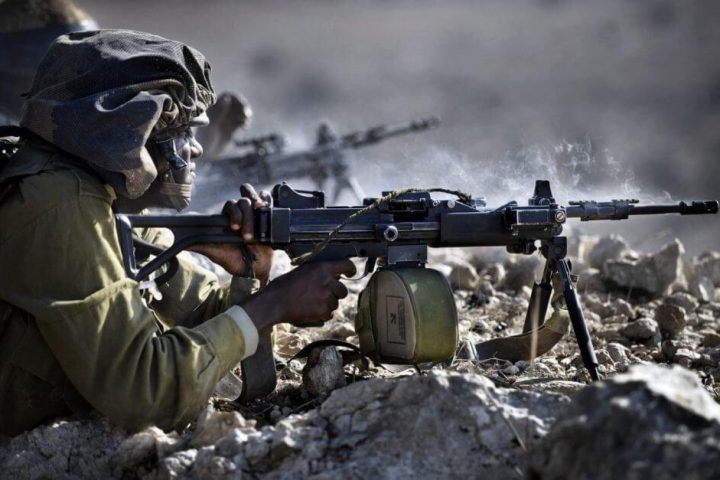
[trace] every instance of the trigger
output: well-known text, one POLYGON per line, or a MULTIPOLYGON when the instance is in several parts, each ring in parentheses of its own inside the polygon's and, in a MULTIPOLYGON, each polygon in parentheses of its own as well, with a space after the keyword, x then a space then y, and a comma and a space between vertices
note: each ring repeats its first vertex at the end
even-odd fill
POLYGON ((347 278, 344 280, 358 281, 363 279, 374 271, 377 261, 377 257, 369 257, 365 263, 365 267, 363 273, 359 277, 355 277, 347 278))

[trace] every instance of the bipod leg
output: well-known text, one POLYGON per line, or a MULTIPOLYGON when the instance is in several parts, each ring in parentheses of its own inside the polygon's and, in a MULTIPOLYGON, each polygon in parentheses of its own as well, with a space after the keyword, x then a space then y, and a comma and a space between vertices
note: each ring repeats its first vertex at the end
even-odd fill
POLYGON ((534 282, 522 333, 526 333, 540 326, 544 323, 552 292, 552 285, 551 281, 554 271, 553 264, 550 260, 546 260, 541 282, 534 282))
POLYGON ((583 362, 591 377, 594 381, 599 380, 598 363, 592 342, 576 291, 571 278, 570 269, 568 262, 565 258, 560 258, 555 261, 558 272, 563 282, 564 288, 563 294, 581 355, 583 362))

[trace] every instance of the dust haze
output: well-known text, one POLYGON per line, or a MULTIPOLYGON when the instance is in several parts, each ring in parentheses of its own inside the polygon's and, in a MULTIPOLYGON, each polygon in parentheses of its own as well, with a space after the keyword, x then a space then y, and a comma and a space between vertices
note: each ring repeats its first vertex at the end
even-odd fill
MULTIPOLYGON (((523 202, 531 195, 535 178, 549 179, 559 200, 629 198, 652 201, 719 198, 720 150, 720 6, 717 2, 656 0, 643 2, 562 0, 482 1, 251 1, 93 1, 78 2, 105 27, 145 30, 187 42, 204 52, 213 66, 213 82, 217 90, 240 92, 250 100, 256 116, 247 136, 275 131, 288 135, 291 150, 313 142, 317 123, 327 119, 339 133, 431 114, 442 118, 440 129, 387 141, 351 155, 355 173, 368 195, 403 186, 439 186, 462 189, 495 205, 514 199, 523 202)), ((589 232, 617 231, 649 251, 678 236, 692 254, 717 247, 717 218, 665 217, 581 228, 589 232)))

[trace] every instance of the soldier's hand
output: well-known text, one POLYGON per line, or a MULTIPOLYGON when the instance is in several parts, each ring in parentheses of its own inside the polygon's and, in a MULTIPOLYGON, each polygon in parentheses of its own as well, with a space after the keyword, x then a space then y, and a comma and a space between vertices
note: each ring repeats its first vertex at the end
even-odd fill
MULTIPOLYGON (((240 189, 241 197, 238 201, 227 201, 223 208, 223 213, 229 217, 231 230, 239 231, 243 238, 248 241, 254 239, 254 219, 253 210, 272 205, 272 198, 268 192, 257 193, 255 189, 249 184, 243 184, 240 189)), ((237 245, 227 244, 212 245, 208 244, 192 246, 190 250, 203 254, 233 275, 246 275, 249 270, 246 264, 242 250, 237 245)), ((245 245, 255 259, 252 265, 255 277, 259 279, 263 285, 267 284, 272 265, 273 251, 268 245, 245 245)))
POLYGON ((356 270, 354 264, 348 260, 328 262, 317 262, 305 264, 273 280, 268 286, 251 297, 242 305, 259 330, 278 323, 289 323, 299 326, 313 326, 330 319, 334 310, 338 307, 339 300, 347 296, 348 290, 339 280, 341 275, 352 276, 356 270))

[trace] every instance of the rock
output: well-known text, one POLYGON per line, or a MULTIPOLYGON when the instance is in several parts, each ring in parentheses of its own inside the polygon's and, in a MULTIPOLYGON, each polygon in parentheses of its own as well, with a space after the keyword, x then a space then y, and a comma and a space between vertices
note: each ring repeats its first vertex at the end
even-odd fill
POLYGON ((608 365, 612 366, 615 363, 613 359, 609 354, 609 352, 605 349, 598 349, 600 350, 596 350, 596 357, 600 365, 608 365))
POLYGON ((113 463, 113 454, 128 436, 122 429, 111 426, 104 420, 88 421, 73 421, 59 420, 47 425, 43 425, 9 440, 0 450, 0 477, 22 479, 61 478, 73 479, 96 478, 112 478, 117 465, 113 463))
POLYGON ((482 333, 490 331, 490 327, 486 321, 482 319, 479 319, 473 323, 470 329, 473 332, 478 333, 482 333))
POLYGON ((603 302, 595 295, 589 295, 583 298, 582 302, 585 309, 585 313, 593 312, 601 317, 601 318, 609 316, 613 313, 610 310, 609 305, 603 302))
POLYGON ((165 480, 181 478, 187 478, 186 475, 192 468, 197 456, 197 449, 188 449, 176 453, 160 460, 158 464, 158 478, 161 480, 165 480))
POLYGON ((695 277, 706 277, 712 281, 716 285, 720 285, 720 252, 709 252, 700 256, 694 264, 692 269, 695 277))
POLYGON ((661 343, 661 352, 664 357, 669 361, 673 361, 675 354, 679 348, 677 342, 670 340, 666 340, 661 343))
POLYGON ((168 455, 182 446, 178 434, 174 432, 167 434, 157 427, 150 427, 129 437, 122 442, 113 456, 112 461, 113 466, 122 470, 128 471, 132 471, 142 464, 149 461, 153 461, 159 457, 163 457, 168 455))
POLYGON ((477 288, 477 292, 483 295, 487 298, 493 297, 495 294, 495 290, 490 281, 485 280, 481 280, 477 288))
POLYGON ((450 276, 452 272, 452 268, 450 265, 435 263, 428 263, 427 268, 439 271, 450 283, 450 276))
POLYGON ((620 259, 626 254, 632 252, 627 243, 621 236, 614 234, 608 236, 601 237, 588 252, 587 259, 590 266, 594 268, 602 269, 605 263, 610 260, 616 260, 620 259))
POLYGON ((704 389, 697 377, 692 373, 676 366, 671 369, 653 365, 631 367, 629 372, 592 385, 573 396, 571 405, 553 426, 549 434, 530 451, 527 477, 538 479, 591 478, 600 480, 622 478, 675 480, 679 478, 703 479, 716 477, 720 454, 720 407, 704 389))
POLYGON ((513 387, 535 392, 540 393, 556 393, 571 396, 575 394, 584 388, 587 384, 573 381, 551 379, 539 378, 523 378, 517 380, 513 383, 513 387))
POLYGON ((565 370, 556 361, 552 362, 550 361, 555 359, 543 358, 533 362, 524 370, 524 375, 528 377, 538 377, 542 378, 555 377, 561 374, 565 370))
POLYGON ((636 260, 610 260, 605 262, 603 272, 606 279, 619 287, 644 292, 653 296, 658 296, 666 294, 670 291, 671 287, 686 284, 682 266, 682 255, 685 249, 679 241, 675 241, 667 245, 653 255, 646 255, 636 260))
POLYGON ((673 358, 673 362, 686 368, 691 368, 694 362, 698 361, 702 356, 698 353, 693 351, 687 348, 678 348, 675 352, 673 358))
POLYGON ((703 335, 703 346, 708 347, 720 347, 720 334, 713 332, 708 332, 703 335))
POLYGON ((575 255, 581 263, 589 265, 590 262, 589 257, 590 253, 598 242, 599 240, 598 236, 588 235, 579 235, 576 240, 568 244, 568 255, 575 255), (571 252, 571 248, 576 248, 577 252, 571 252))
POLYGON ((331 346, 322 348, 315 348, 311 353, 303 370, 303 384, 309 393, 315 396, 328 394, 333 390, 346 384, 342 357, 335 347, 331 346))
POLYGON ((677 292, 664 298, 664 302, 672 305, 676 305, 685 309, 686 313, 691 313, 695 312, 699 305, 698 301, 693 296, 686 292, 677 292))
POLYGON ((276 406, 277 407, 273 408, 269 415, 271 420, 275 421, 279 420, 282 416, 282 411, 276 406))
POLYGON ((341 340, 345 340, 356 335, 356 333, 352 325, 353 324, 342 322, 335 322, 331 325, 329 325, 328 337, 337 339, 341 340))
POLYGON ((257 421, 246 419, 237 412, 225 412, 215 411, 210 405, 199 416, 196 427, 190 440, 189 445, 193 447, 199 447, 212 444, 225 437, 228 433, 234 429, 240 429, 244 431, 253 431, 257 421))
POLYGON ((478 286, 481 280, 474 267, 468 262, 456 262, 452 267, 449 277, 450 284, 455 288, 463 290, 475 290, 478 286))
POLYGON ((532 287, 533 284, 541 275, 544 263, 541 257, 537 255, 528 255, 530 256, 512 257, 512 262, 507 267, 507 272, 504 280, 502 284, 502 288, 516 292, 521 290, 523 286, 532 287))
POLYGON ((705 276, 697 276, 690 284, 690 290, 701 302, 706 303, 715 302, 715 286, 712 280, 705 276))
POLYGON ((685 308, 670 304, 660 304, 655 311, 655 319, 659 327, 661 332, 665 338, 675 338, 687 325, 685 308))
POLYGON ((422 376, 415 375, 394 381, 375 379, 356 383, 334 391, 320 407, 301 415, 293 415, 244 437, 234 430, 214 445, 175 454, 160 460, 159 478, 240 478, 240 474, 263 478, 396 478, 400 477, 437 478, 457 477, 508 478, 516 476, 524 461, 521 442, 525 445, 533 443, 546 434, 556 415, 570 403, 566 396, 549 393, 541 394, 514 389, 499 389, 488 379, 481 375, 432 372, 422 376))
POLYGON ((630 303, 625 300, 621 299, 615 299, 610 307, 614 315, 623 315, 629 320, 633 318, 635 314, 634 309, 630 303))
POLYGON ((487 275, 492 285, 498 285, 502 283, 506 275, 506 271, 504 267, 501 263, 494 263, 489 266, 483 271, 484 275, 487 275))
POLYGON ((628 365, 630 362, 628 355, 628 351, 627 347, 615 342, 611 342, 606 345, 606 349, 613 362, 616 364, 628 365))
POLYGON ((467 250, 455 248, 445 248, 443 249, 429 249, 428 254, 428 258, 431 263, 441 264, 453 266, 457 263, 467 263, 473 261, 473 257, 467 250))
POLYGON ((514 476, 520 451, 515 433, 508 427, 508 422, 515 424, 521 441, 528 442, 542 435, 558 409, 567 404, 567 397, 495 388, 489 380, 481 376, 433 373, 426 376, 414 376, 392 383, 374 380, 358 383, 334 392, 320 408, 320 413, 329 423, 328 429, 334 433, 325 462, 339 454, 345 459, 342 463, 333 465, 323 478, 398 478, 418 475, 423 478, 471 477, 476 478, 508 478, 514 476), (438 432, 443 432, 443 441, 437 442, 438 432))
POLYGON ((191 472, 193 477, 201 479, 228 478, 232 474, 240 469, 231 459, 220 456, 215 453, 215 448, 211 446, 198 450, 191 472))
POLYGON ((603 275, 600 270, 592 268, 588 268, 579 275, 577 286, 577 290, 582 293, 587 292, 599 292, 601 293, 606 291, 605 283, 603 275))
POLYGON ((215 444, 215 448, 218 454, 225 457, 233 457, 242 452, 244 444, 248 439, 248 434, 238 429, 234 429, 229 432, 227 436, 223 438, 215 444))
POLYGON ((531 362, 523 360, 518 360, 520 361, 515 362, 515 366, 521 371, 525 371, 531 364, 531 362))
POLYGON ((656 322, 649 318, 640 318, 629 323, 621 329, 620 333, 630 340, 643 343, 654 338, 658 333, 658 326, 656 322))
POLYGON ((526 300, 529 300, 531 296, 532 292, 532 288, 527 286, 523 286, 517 293, 520 297, 526 300))

